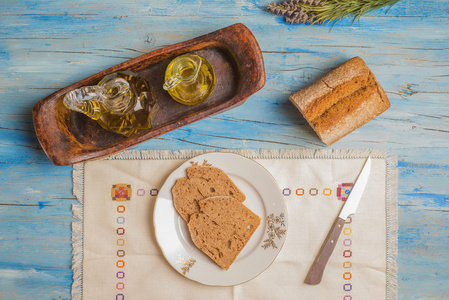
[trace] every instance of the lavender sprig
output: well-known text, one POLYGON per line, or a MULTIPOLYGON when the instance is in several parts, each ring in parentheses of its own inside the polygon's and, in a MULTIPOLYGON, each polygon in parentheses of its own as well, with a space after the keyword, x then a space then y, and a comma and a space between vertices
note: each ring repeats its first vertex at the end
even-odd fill
POLYGON ((291 24, 307 23, 310 24, 323 24, 326 22, 332 22, 336 23, 343 18, 347 16, 353 16, 353 22, 361 17, 385 6, 392 6, 400 0, 290 0, 290 2, 284 1, 278 4, 274 2, 270 3, 267 8, 268 11, 277 14, 286 16, 285 21, 291 24))
POLYGON ((316 19, 317 16, 315 12, 311 11, 309 6, 317 6, 322 7, 326 4, 324 1, 316 0, 290 0, 290 2, 285 1, 277 5, 275 2, 270 3, 267 8, 269 11, 279 15, 286 15, 286 22, 293 24, 306 23, 311 24, 318 23, 322 24, 322 22, 316 19))

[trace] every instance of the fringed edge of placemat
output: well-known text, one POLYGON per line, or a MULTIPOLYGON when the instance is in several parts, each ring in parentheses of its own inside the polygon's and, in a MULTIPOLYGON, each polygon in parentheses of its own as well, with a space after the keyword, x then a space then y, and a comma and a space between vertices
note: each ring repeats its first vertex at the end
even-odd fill
POLYGON ((82 276, 83 246, 83 213, 84 191, 84 164, 73 165, 73 192, 79 203, 72 205, 72 210, 73 216, 76 221, 72 222, 72 263, 73 279, 71 295, 72 295, 72 300, 82 300, 82 276))
MULTIPOLYGON (((202 154, 214 152, 225 152, 239 154, 248 158, 255 159, 296 159, 300 158, 309 159, 316 158, 327 159, 354 159, 367 158, 369 155, 373 158, 384 158, 386 159, 392 156, 390 152, 386 150, 376 149, 363 149, 359 150, 351 149, 314 149, 305 148, 301 149, 262 149, 258 150, 248 149, 236 149, 218 150, 220 151, 206 149, 204 150, 181 150, 177 151, 161 150, 132 150, 124 151, 103 159, 106 160, 136 160, 159 159, 189 159, 202 154)), ((392 158, 394 163, 396 167, 396 158, 392 158)))
MULTIPOLYGON (((219 151, 211 150, 181 150, 177 151, 161 150, 127 150, 103 159, 106 160, 130 160, 189 159, 201 154, 213 152, 226 152, 235 153, 253 159, 357 159, 369 157, 386 160, 386 226, 387 230, 386 237, 386 299, 391 300, 397 299, 398 282, 397 280, 398 228, 397 187, 398 182, 397 157, 386 150, 376 149, 363 149, 359 150, 349 149, 303 149, 263 149, 259 150, 243 149, 238 150, 232 149, 219 151)), ((82 271, 83 249, 83 212, 84 190, 84 163, 73 166, 73 193, 80 203, 72 206, 73 216, 77 221, 72 222, 72 267, 73 271, 72 300, 82 300, 82 271)))
POLYGON ((398 299, 398 278, 397 280, 398 272, 397 262, 398 250, 398 216, 397 193, 398 178, 397 157, 388 153, 385 157, 387 166, 386 181, 386 194, 387 240, 387 270, 386 274, 387 278, 387 282, 386 299, 398 299))

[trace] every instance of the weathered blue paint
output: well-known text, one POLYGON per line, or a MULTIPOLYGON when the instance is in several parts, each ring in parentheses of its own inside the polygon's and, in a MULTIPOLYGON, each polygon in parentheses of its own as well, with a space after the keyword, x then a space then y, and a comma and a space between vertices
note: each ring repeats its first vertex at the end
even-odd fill
POLYGON ((445 0, 401 0, 386 13, 386 8, 361 19, 360 24, 347 18, 333 26, 286 25, 283 17, 266 12, 266 6, 270 1, 245 0, 219 1, 86 0, 53 2, 50 6, 46 1, 17 0, 0 2, 0 290, 0 299, 70 299, 71 271, 71 205, 77 202, 72 194, 71 167, 57 167, 51 164, 41 149, 35 135, 31 118, 32 108, 39 100, 63 87, 104 69, 150 51, 195 37, 238 22, 244 23, 255 35, 263 52, 267 80, 263 89, 249 98, 242 106, 184 127, 137 146, 133 149, 184 149, 263 148, 274 149, 308 147, 316 149, 327 148, 289 102, 288 97, 352 56, 360 56, 366 61, 389 96, 392 106, 388 111, 335 144, 331 148, 386 148, 398 157, 399 180, 398 193, 399 215, 399 299, 449 299, 449 253, 446 248, 449 243, 449 159, 449 21, 449 2, 445 0))

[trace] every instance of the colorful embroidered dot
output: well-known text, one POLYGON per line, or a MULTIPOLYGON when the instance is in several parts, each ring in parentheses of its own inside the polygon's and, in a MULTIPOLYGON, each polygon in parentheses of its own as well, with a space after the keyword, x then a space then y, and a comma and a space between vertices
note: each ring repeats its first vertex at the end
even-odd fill
POLYGON ((116 184, 112 186, 111 193, 112 200, 117 201, 127 201, 131 200, 132 194, 132 190, 131 185, 127 184, 116 184))
POLYGON ((353 183, 341 183, 343 184, 339 184, 337 190, 337 196, 339 200, 345 201, 348 197, 353 186, 353 183))

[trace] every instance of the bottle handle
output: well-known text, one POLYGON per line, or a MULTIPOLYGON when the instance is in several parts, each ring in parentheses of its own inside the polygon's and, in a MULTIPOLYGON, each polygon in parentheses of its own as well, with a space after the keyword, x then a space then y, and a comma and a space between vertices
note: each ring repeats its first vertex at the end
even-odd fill
POLYGON ((164 90, 170 90, 177 86, 180 82, 191 82, 197 79, 199 73, 202 65, 202 60, 199 56, 195 55, 191 55, 189 58, 186 54, 182 56, 178 57, 172 62, 174 70, 178 70, 177 73, 172 76, 166 80, 163 86, 164 90), (179 70, 181 70, 184 68, 192 68, 193 64, 194 73, 184 77, 179 74, 179 70))
POLYGON ((164 82, 163 89, 168 91, 169 90, 173 89, 176 86, 181 82, 178 78, 177 75, 179 74, 177 74, 172 76, 164 82))

